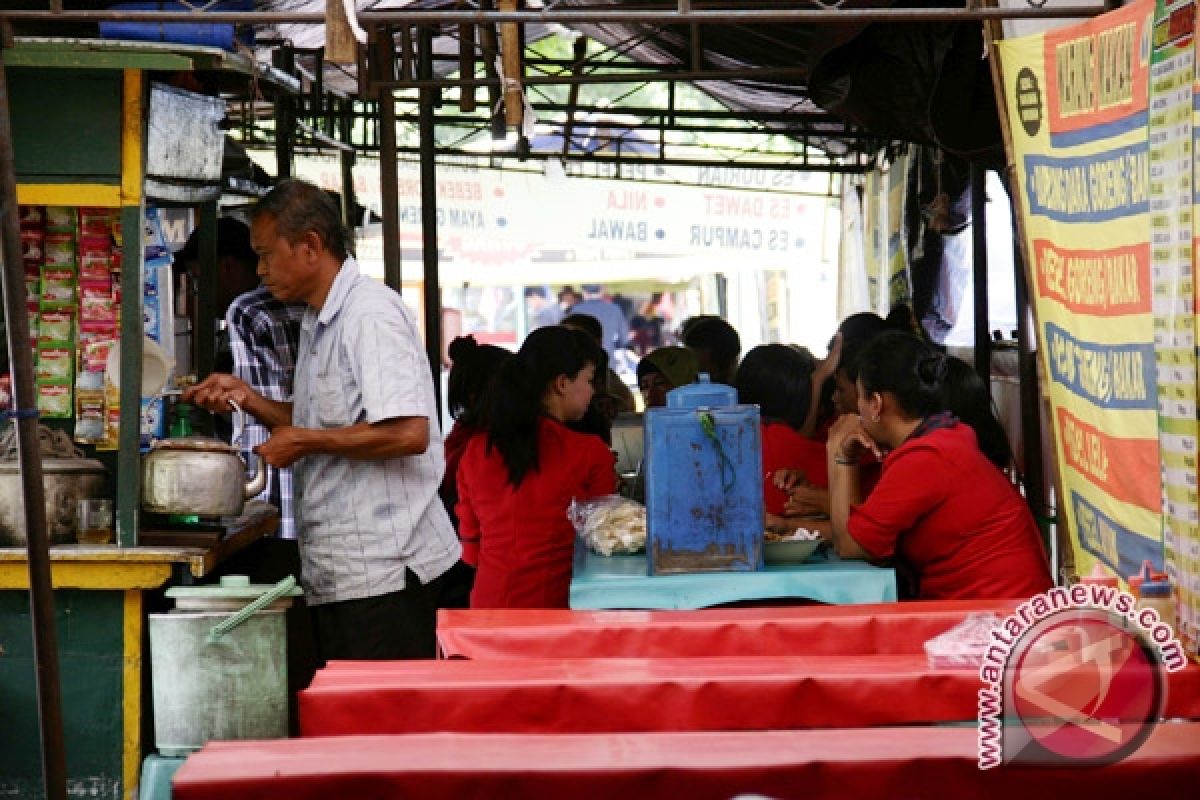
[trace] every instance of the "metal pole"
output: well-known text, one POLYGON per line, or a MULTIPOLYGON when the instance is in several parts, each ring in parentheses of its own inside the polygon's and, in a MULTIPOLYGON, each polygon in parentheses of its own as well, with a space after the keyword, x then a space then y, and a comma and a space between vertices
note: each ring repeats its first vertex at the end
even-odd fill
MULTIPOLYGON (((275 129, 276 171, 278 180, 292 178, 292 164, 294 145, 295 99, 285 92, 281 92, 275 102, 275 129)), ((295 76, 295 55, 290 43, 285 43, 274 54, 275 66, 290 76, 295 76)))
POLYGON ((54 611, 55 607, 49 558, 42 461, 39 442, 35 386, 25 293, 17 201, 15 164, 4 52, 6 32, 0 32, 0 219, 2 240, 2 280, 15 411, 12 418, 16 429, 27 544, 31 616, 43 767, 44 790, 49 800, 66 800, 66 774, 61 689, 54 611))
POLYGON ((989 323, 988 294, 988 268, 986 210, 986 169, 973 163, 970 172, 970 183, 972 215, 971 220, 973 251, 974 338, 974 357, 976 370, 990 394, 991 356, 991 337, 989 323))
MULTIPOLYGON (((385 283, 399 293, 402 288, 402 272, 399 224, 399 201, 395 101, 392 88, 381 87, 378 93, 380 122, 380 180, 382 216, 384 271, 385 283)), ((395 45, 391 28, 384 28, 378 32, 378 39, 373 54, 377 78, 393 77, 395 70, 395 45)))
POLYGON ((216 199, 199 205, 197 217, 197 231, 198 239, 197 258, 198 270, 196 316, 193 324, 194 338, 194 365, 197 376, 202 380, 215 370, 216 362, 218 251, 217 231, 218 223, 218 208, 216 199))
MULTIPOLYGON (((353 171, 356 158, 355 150, 351 146, 350 150, 342 150, 339 155, 341 172, 343 219, 344 224, 352 232, 359 222, 354 218, 356 202, 353 171)), ((342 101, 336 104, 339 113, 338 118, 339 133, 344 144, 352 145, 353 129, 353 118, 349 110, 352 101, 342 101)))
MULTIPOLYGON (((1033 328, 1029 293, 1023 251, 1019 241, 1014 241, 1015 296, 1017 313, 1018 369, 1021 416, 1021 429, 1024 446, 1023 469, 1026 501, 1039 521, 1048 513, 1045 491, 1045 472, 1042 457, 1041 416, 1042 401, 1036 359, 1036 334, 1033 328)), ((1047 541, 1047 553, 1052 551, 1051 543, 1047 541)))
MULTIPOLYGON (((436 90, 428 88, 419 92, 419 121, 421 188, 422 247, 424 270, 425 341, 433 380, 435 403, 440 422, 441 414, 441 383, 440 379, 442 362, 441 307, 438 249, 435 140, 436 129, 435 116, 436 90)), ((432 29, 426 26, 419 29, 418 76, 426 79, 432 75, 432 60, 433 38, 432 29)))

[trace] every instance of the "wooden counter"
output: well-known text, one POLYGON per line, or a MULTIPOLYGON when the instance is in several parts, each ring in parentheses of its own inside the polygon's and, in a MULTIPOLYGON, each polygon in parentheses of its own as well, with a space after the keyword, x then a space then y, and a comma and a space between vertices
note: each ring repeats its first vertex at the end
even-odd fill
MULTIPOLYGON (((170 577, 175 565, 182 565, 192 578, 203 578, 220 563, 261 537, 274 533, 279 523, 278 513, 273 507, 258 503, 249 503, 245 515, 226 521, 227 535, 212 547, 177 547, 155 546, 124 548, 113 545, 61 545, 50 548, 53 588, 121 590, 160 588, 170 577)), ((28 589, 27 554, 25 548, 0 548, 0 589, 28 589)))

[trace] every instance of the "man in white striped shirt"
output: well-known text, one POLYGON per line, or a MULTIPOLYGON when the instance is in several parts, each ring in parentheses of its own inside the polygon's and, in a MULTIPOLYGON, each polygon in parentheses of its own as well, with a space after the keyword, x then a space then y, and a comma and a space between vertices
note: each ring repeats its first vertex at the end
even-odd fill
POLYGON ((256 450, 265 462, 277 467, 295 466, 296 513, 306 598, 311 609, 321 659, 385 659, 433 657, 437 580, 458 561, 462 550, 437 492, 444 470, 442 439, 437 422, 432 377, 413 318, 394 291, 360 274, 348 250, 336 207, 320 189, 303 181, 283 181, 252 212, 251 236, 264 286, 281 302, 301 301, 309 305, 302 322, 292 402, 269 400, 236 376, 213 374, 187 392, 185 399, 212 410, 225 411, 233 399, 272 431, 269 439, 256 450))

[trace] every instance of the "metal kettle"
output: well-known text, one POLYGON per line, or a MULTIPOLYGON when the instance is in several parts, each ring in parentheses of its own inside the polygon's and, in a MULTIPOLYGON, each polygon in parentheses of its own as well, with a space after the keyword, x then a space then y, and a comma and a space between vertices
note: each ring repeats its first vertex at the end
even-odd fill
MULTIPOLYGON (((156 441, 143 459, 142 506, 145 511, 158 514, 207 516, 212 517, 237 516, 242 513, 245 501, 261 493, 266 487, 268 474, 264 465, 259 464, 250 480, 245 479, 246 465, 235 447, 210 437, 196 435, 156 441)), ((233 444, 239 442, 244 432, 245 413, 235 405, 233 444)))

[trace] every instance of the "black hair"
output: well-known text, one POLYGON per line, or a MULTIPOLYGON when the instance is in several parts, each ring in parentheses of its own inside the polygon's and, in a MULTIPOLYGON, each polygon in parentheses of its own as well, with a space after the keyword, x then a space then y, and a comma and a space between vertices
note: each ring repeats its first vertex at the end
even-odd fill
POLYGON ((857 380, 859 372, 859 362, 864 348, 873 339, 880 334, 893 328, 882 317, 872 312, 860 312, 846 317, 838 327, 838 331, 842 336, 842 347, 838 367, 844 370, 851 381, 857 380))
POLYGON ((807 349, 799 349, 781 344, 768 344, 752 348, 741 361, 734 383, 741 403, 758 405, 764 421, 779 420, 796 430, 801 430, 807 417, 811 403, 811 380, 816 361, 807 349))
POLYGON ((580 330, 558 326, 547 326, 535 330, 527 337, 514 357, 505 362, 492 386, 487 423, 489 453, 492 447, 499 451, 506 465, 510 484, 516 488, 531 471, 538 471, 538 419, 543 414, 542 399, 552 382, 561 375, 573 379, 590 363, 598 369, 605 363, 603 350, 588 334, 580 330))
POLYGON ((714 315, 700 315, 686 319, 681 328, 681 337, 685 345, 693 349, 708 349, 716 363, 723 364, 735 364, 741 351, 740 338, 735 328, 722 318, 714 315))
POLYGON ((315 232, 324 246, 340 262, 346 259, 350 251, 350 238, 341 223, 339 210, 327 192, 306 181, 295 179, 282 180, 274 187, 251 209, 250 216, 253 221, 267 214, 275 220, 277 233, 292 243, 296 243, 308 232, 315 232))
POLYGON ((447 405, 451 417, 458 422, 470 425, 480 425, 482 401, 491 383, 504 363, 512 357, 512 353, 504 348, 489 344, 478 344, 472 335, 456 337, 449 345, 447 350, 452 363, 448 376, 447 391, 447 405))
POLYGON ((533 286, 524 288, 524 298, 536 297, 545 298, 547 297, 547 293, 544 287, 536 286, 533 286))
MULTIPOLYGON (((249 271, 255 270, 259 257, 252 247, 249 227, 241 220, 231 217, 222 217, 217 220, 216 257, 231 256, 240 262, 249 265, 249 271)), ((191 233, 184 246, 175 255, 176 263, 182 263, 197 259, 199 255, 199 246, 200 230, 198 226, 191 233)))
POLYGON ((595 317, 591 315, 583 313, 571 313, 563 317, 559 324, 564 326, 581 330, 589 334, 598 343, 603 340, 603 329, 599 320, 595 317))
POLYGON ((867 393, 888 392, 894 396, 901 410, 913 418, 922 418, 943 409, 942 386, 947 374, 947 357, 914 335, 898 331, 887 331, 876 336, 865 345, 858 360, 858 379, 867 393))
POLYGON ((924 329, 918 320, 912 308, 907 304, 901 303, 892 307, 887 314, 885 321, 890 328, 911 333, 919 338, 927 339, 924 329))
POLYGON ((1013 452, 1006 433, 997 418, 994 407, 986 386, 977 371, 963 360, 955 357, 947 357, 945 378, 942 384, 942 406, 953 413, 960 421, 970 426, 975 432, 980 450, 993 463, 1003 471, 1015 465, 1013 452))

